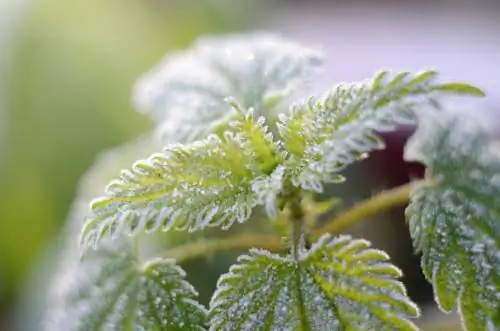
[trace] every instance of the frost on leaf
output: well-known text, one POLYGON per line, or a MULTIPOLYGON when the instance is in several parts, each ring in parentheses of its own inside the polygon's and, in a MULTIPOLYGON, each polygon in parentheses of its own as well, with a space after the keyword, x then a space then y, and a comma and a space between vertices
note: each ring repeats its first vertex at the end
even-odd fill
POLYGON ((384 142, 378 137, 377 132, 392 131, 400 125, 414 123, 414 111, 422 106, 437 105, 438 98, 444 94, 460 94, 483 95, 479 89, 465 84, 455 83, 440 84, 435 82, 438 74, 432 70, 413 75, 408 72, 404 72, 392 75, 384 70, 371 81, 355 83, 342 83, 318 97, 292 105, 290 114, 281 116, 279 126, 284 145, 290 154, 287 167, 293 183, 307 190, 322 191, 322 182, 338 182, 344 179, 337 173, 348 165, 367 156, 367 152, 384 148, 384 142))
POLYGON ((199 40, 189 50, 168 55, 157 68, 146 74, 138 81, 135 91, 135 101, 140 109, 151 114, 158 120, 161 134, 176 141, 186 141, 202 137, 228 121, 234 113, 224 100, 228 97, 234 97, 241 101, 245 107, 257 109, 262 116, 271 110, 284 98, 303 85, 306 79, 319 64, 321 58, 318 53, 275 35, 258 33, 247 35, 233 35, 225 37, 206 37, 199 40))
POLYGON ((136 258, 123 239, 110 245, 109 241, 100 246, 97 251, 93 252, 78 266, 78 275, 64 299, 57 308, 59 312, 52 312, 52 319, 47 321, 46 330, 55 331, 77 331, 114 330, 119 331, 134 330, 138 331, 161 330, 169 331, 174 330, 205 330, 206 316, 206 309, 196 301, 197 293, 193 287, 184 280, 185 272, 171 260, 155 260, 142 267, 138 266, 136 258))
POLYGON ((329 235, 325 235, 307 251, 301 253, 298 261, 261 250, 251 250, 249 255, 240 256, 237 264, 231 267, 229 273, 220 277, 216 291, 210 303, 209 318, 210 330, 329 330, 416 330, 416 326, 406 318, 419 315, 418 309, 408 298, 403 284, 396 279, 401 276, 401 271, 388 262, 388 257, 384 252, 369 248, 370 244, 364 240, 354 240, 347 236, 333 238, 329 235))
POLYGON ((93 202, 91 214, 82 231, 81 242, 84 248, 97 245, 103 236, 117 237, 123 234, 134 235, 143 231, 147 233, 177 229, 199 230, 209 226, 227 229, 235 222, 244 222, 250 217, 252 208, 259 204, 269 205, 268 210, 274 211, 276 200, 272 195, 277 195, 281 186, 275 181, 280 180, 273 169, 278 161, 272 163, 266 158, 265 163, 261 163, 260 153, 265 155, 276 152, 276 147, 268 136, 263 125, 247 125, 240 125, 241 130, 237 133, 226 132, 222 138, 211 134, 207 139, 186 145, 171 145, 163 154, 155 154, 145 161, 137 162, 132 169, 122 171, 120 178, 111 182, 107 187, 105 196, 93 202), (270 188, 258 183, 271 182, 270 188))
POLYGON ((426 114, 408 145, 405 153, 406 159, 423 162, 428 168, 428 181, 417 186, 412 193, 410 203, 406 211, 415 248, 423 253, 422 265, 425 276, 433 285, 436 299, 443 311, 449 312, 457 305, 466 330, 500 330, 500 217, 500 155, 498 142, 493 142, 473 119, 459 118, 447 113, 437 115, 426 114))

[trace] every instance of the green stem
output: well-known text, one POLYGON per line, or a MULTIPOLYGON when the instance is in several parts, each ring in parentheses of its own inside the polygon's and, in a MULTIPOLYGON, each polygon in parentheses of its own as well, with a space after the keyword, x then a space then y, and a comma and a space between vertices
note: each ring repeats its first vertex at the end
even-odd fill
POLYGON ((462 326, 460 319, 458 317, 454 319, 449 319, 441 321, 430 321, 423 323, 419 326, 422 331, 446 331, 461 330, 461 326, 462 326))
POLYGON ((302 209, 299 201, 293 201, 291 204, 291 254, 292 258, 296 261, 299 259, 299 255, 300 251, 304 248, 304 217, 302 209))
POLYGON ((167 251, 163 256, 174 259, 178 262, 183 262, 204 256, 220 252, 240 250, 247 250, 251 248, 259 248, 268 250, 272 252, 280 252, 283 250, 282 239, 274 235, 258 234, 239 234, 226 238, 207 239, 191 243, 184 244, 167 250, 167 251))
POLYGON ((135 236, 133 239, 132 246, 133 252, 139 263, 139 264, 143 264, 141 262, 141 260, 140 243, 139 236, 135 236))
POLYGON ((369 199, 358 203, 343 213, 335 217, 317 229, 313 231, 313 236, 319 236, 325 233, 338 234, 342 232, 354 224, 360 221, 389 210, 395 207, 404 205, 408 203, 413 183, 409 183, 399 187, 381 192, 369 199))

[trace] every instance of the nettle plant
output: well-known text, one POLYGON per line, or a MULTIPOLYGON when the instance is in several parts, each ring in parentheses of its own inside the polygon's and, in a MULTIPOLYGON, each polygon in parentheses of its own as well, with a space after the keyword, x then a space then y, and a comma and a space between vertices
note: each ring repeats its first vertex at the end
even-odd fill
POLYGON ((83 269, 65 304, 64 330, 418 330, 412 319, 419 316, 419 307, 408 298, 399 269, 390 262, 387 253, 371 247, 370 242, 343 234, 347 227, 367 217, 409 201, 406 216, 416 252, 422 252, 422 271, 434 288, 435 298, 444 313, 458 308, 464 330, 500 330, 500 147, 477 122, 442 107, 442 97, 457 95, 484 96, 480 89, 467 84, 438 82, 438 72, 428 70, 416 73, 380 71, 374 78, 361 82, 338 84, 322 93, 304 98, 305 89, 322 62, 320 53, 270 34, 200 39, 190 50, 168 56, 161 66, 140 78, 136 98, 141 109, 152 113, 158 122, 156 131, 167 145, 164 150, 134 164, 109 183, 103 196, 93 201, 80 236, 83 269), (405 148, 405 158, 426 164, 425 178, 395 189, 382 192, 327 221, 317 221, 337 200, 317 200, 325 186, 345 181, 340 171, 385 146, 378 133, 392 131, 404 124, 417 124, 417 129, 405 148), (254 220, 253 215, 264 215, 275 233, 242 231, 174 246, 161 257, 145 260, 137 240, 149 240, 147 234, 176 231, 198 232, 216 228, 226 230, 254 220), (208 307, 197 302, 197 291, 186 280, 181 263, 203 255, 247 249, 219 280, 208 307))

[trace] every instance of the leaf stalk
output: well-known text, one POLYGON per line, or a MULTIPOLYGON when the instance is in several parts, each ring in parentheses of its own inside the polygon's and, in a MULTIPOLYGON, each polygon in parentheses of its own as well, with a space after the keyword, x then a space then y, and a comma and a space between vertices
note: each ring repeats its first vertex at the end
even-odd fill
POLYGON ((169 249, 161 256, 174 259, 180 263, 217 253, 230 251, 247 250, 253 248, 258 248, 265 249, 272 252, 280 252, 284 249, 281 238, 275 235, 252 233, 246 233, 223 238, 206 239, 181 245, 169 249))
POLYGON ((318 237, 325 233, 338 234, 342 232, 351 226, 360 221, 387 211, 395 207, 404 205, 408 203, 410 193, 414 184, 415 183, 407 183, 407 184, 388 190, 383 191, 366 200, 359 202, 349 209, 339 215, 337 215, 313 231, 312 235, 318 237))
POLYGON ((301 252, 304 248, 305 244, 304 243, 304 217, 302 208, 299 201, 294 200, 291 204, 290 208, 291 210, 291 255, 294 260, 298 261, 301 252))

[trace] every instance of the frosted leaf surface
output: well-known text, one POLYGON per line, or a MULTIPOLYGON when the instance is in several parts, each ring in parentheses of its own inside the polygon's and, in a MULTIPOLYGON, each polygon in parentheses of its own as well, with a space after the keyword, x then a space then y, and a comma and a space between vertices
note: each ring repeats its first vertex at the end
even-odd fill
POLYGON ((355 240, 346 235, 334 238, 327 234, 322 237, 307 251, 302 252, 297 261, 261 250, 253 249, 250 254, 241 256, 228 273, 221 276, 210 304, 209 318, 210 330, 224 331, 241 330, 255 331, 262 330, 310 330, 327 331, 346 330, 417 330, 416 326, 406 318, 419 316, 418 308, 408 298, 403 284, 396 279, 401 276, 400 270, 388 262, 388 257, 384 252, 369 248, 370 244, 364 240, 355 240))
POLYGON ((484 128, 476 125, 474 120, 469 118, 457 118, 451 114, 443 113, 438 115, 426 114, 404 152, 407 159, 422 162, 427 166, 429 183, 420 184, 412 191, 410 203, 406 212, 415 248, 423 253, 422 266, 425 276, 433 285, 436 299, 443 311, 449 312, 457 306, 461 315, 463 323, 467 330, 500 330, 500 202, 500 155, 497 142, 493 142, 484 132, 484 128))
POLYGON ((253 208, 258 204, 265 204, 271 212, 276 210, 276 198, 271 195, 279 194, 280 183, 275 183, 281 179, 275 173, 274 169, 280 161, 281 156, 262 122, 252 124, 253 115, 249 114, 241 117, 234 125, 240 130, 236 133, 227 132, 221 137, 212 134, 206 139, 186 145, 176 144, 167 148, 164 153, 155 154, 145 161, 136 162, 131 170, 123 170, 119 179, 114 180, 107 186, 105 196, 92 202, 91 213, 82 231, 81 242, 84 249, 89 246, 96 246, 103 236, 117 237, 124 234, 133 235, 144 231, 150 233, 172 229, 186 229, 194 231, 209 227, 220 227, 227 230, 234 222, 245 222, 250 216, 253 208), (272 189, 264 190, 258 182, 272 182, 272 189))
POLYGON ((403 124, 412 124, 415 120, 414 111, 423 106, 436 105, 439 97, 445 94, 458 94, 483 95, 479 89, 465 84, 456 83, 436 84, 437 72, 427 71, 416 74, 405 72, 394 74, 383 71, 370 81, 355 83, 342 83, 327 91, 323 95, 293 104, 289 115, 281 115, 279 129, 284 141, 284 146, 290 153, 287 168, 292 181, 295 185, 307 190, 322 191, 322 182, 336 182, 344 180, 338 173, 348 165, 367 156, 370 151, 384 148, 384 142, 378 137, 377 132, 391 131, 403 124))
POLYGON ((138 266, 136 258, 124 241, 114 241, 112 247, 108 242, 100 246, 97 251, 93 252, 78 266, 78 274, 65 298, 65 302, 58 307, 61 311, 56 314, 52 313, 54 317, 45 328, 52 331, 91 331, 100 330, 104 331, 155 330, 160 331, 205 330, 206 316, 206 309, 196 301, 197 293, 193 287, 184 280, 185 272, 171 260, 154 260, 142 267, 138 266))
MULTIPOLYGON (((71 207, 64 229, 64 240, 59 250, 57 265, 52 268, 50 284, 46 288, 47 292, 44 300, 45 306, 41 324, 45 327, 37 329, 37 331, 46 331, 65 330, 63 326, 56 329, 50 321, 60 321, 66 313, 67 301, 67 296, 72 294, 74 288, 86 270, 95 273, 96 264, 87 260, 82 263, 79 258, 79 250, 76 243, 88 209, 88 203, 90 199, 101 192, 112 177, 124 166, 139 158, 147 156, 160 148, 151 136, 144 136, 114 149, 105 151, 98 156, 95 162, 82 177, 78 186, 77 196, 71 207)), ((118 240, 117 249, 124 249, 125 245, 132 244, 127 240, 118 240)), ((105 251, 110 250, 110 246, 106 246, 105 251)))
POLYGON ((180 141, 186 141, 202 137, 228 121, 234 113, 224 100, 228 97, 235 97, 247 108, 254 107, 261 115, 265 115, 270 111, 284 98, 304 85, 314 69, 319 66, 321 57, 317 52, 272 34, 256 33, 247 35, 233 35, 222 37, 206 37, 199 40, 188 50, 169 55, 154 69, 139 79, 135 89, 135 102, 139 109, 152 115, 158 122, 162 135, 180 141))

